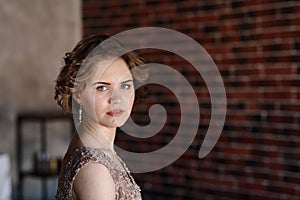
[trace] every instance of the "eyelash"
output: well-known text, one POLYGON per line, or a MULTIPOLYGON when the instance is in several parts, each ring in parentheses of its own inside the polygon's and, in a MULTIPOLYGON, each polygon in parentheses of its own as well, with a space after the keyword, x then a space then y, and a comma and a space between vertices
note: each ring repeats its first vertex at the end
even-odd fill
POLYGON ((96 89, 99 91, 106 91, 108 88, 105 86, 98 86, 96 89), (103 89, 104 88, 106 89, 103 89))
POLYGON ((123 84, 122 83, 121 88, 127 90, 131 88, 131 85, 129 84, 123 84), (126 86, 126 88, 123 87, 126 86))
MULTIPOLYGON (((123 84, 119 87, 122 89, 127 90, 131 88, 131 85, 129 84, 123 84)), ((104 91, 108 90, 108 87, 104 86, 98 86, 96 89, 99 91, 104 91)))

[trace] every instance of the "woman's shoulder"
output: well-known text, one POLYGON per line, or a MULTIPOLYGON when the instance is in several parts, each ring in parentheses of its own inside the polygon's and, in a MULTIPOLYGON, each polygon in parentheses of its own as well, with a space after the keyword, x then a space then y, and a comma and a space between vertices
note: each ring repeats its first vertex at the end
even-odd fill
MULTIPOLYGON (((92 183, 86 185, 97 185, 102 187, 102 189, 106 190, 104 186, 103 187, 100 185, 106 182, 110 182, 108 191, 112 191, 112 185, 115 185, 114 190, 116 193, 116 199, 122 198, 127 199, 141 199, 140 188, 136 184, 131 176, 129 171, 127 172, 124 168, 120 169, 112 158, 111 155, 115 153, 110 150, 87 147, 80 147, 73 150, 70 154, 66 160, 66 162, 59 180, 58 195, 65 194, 63 190, 68 191, 67 195, 71 196, 72 187, 74 182, 74 187, 82 185, 81 182, 87 182, 92 183)), ((66 198, 59 198, 62 199, 68 199, 66 198)), ((65 197, 66 195, 62 196, 65 197)))
MULTIPOLYGON (((106 182, 114 184, 115 179, 114 175, 116 174, 115 168, 111 159, 106 153, 106 149, 99 149, 88 147, 76 147, 72 151, 68 151, 65 156, 63 163, 64 163, 60 174, 58 188, 57 197, 64 197, 59 199, 63 199, 67 196, 71 196, 73 194, 71 193, 73 186, 75 190, 77 185, 78 187, 83 182, 89 181, 93 185, 98 185, 103 183, 104 178, 106 182)), ((110 187, 106 190, 113 188, 115 187, 110 187)), ((77 194, 80 195, 86 195, 84 194, 77 194)))
POLYGON ((101 164, 90 162, 81 169, 77 174, 74 180, 73 186, 73 190, 75 194, 78 199, 86 199, 90 197, 90 195, 92 195, 94 199, 95 198, 105 197, 105 199, 115 199, 116 192, 115 189, 115 184, 110 172, 107 167, 101 164))

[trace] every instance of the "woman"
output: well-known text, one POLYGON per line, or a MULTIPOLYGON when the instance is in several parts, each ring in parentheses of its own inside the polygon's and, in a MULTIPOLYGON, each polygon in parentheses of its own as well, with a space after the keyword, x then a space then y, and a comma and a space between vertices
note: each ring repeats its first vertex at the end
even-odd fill
POLYGON ((140 188, 135 182, 122 159, 116 154, 113 147, 116 132, 116 128, 124 124, 131 112, 135 97, 144 97, 145 92, 141 90, 134 91, 134 84, 144 82, 147 77, 147 71, 139 66, 144 62, 135 54, 131 52, 127 53, 118 41, 112 40, 104 47, 103 43, 109 39, 107 36, 97 35, 93 35, 79 42, 72 52, 66 54, 65 63, 56 81, 55 94, 55 100, 66 112, 76 114, 78 121, 77 133, 72 139, 64 158, 60 174, 56 198, 64 200, 68 199, 79 200, 103 200, 126 199, 134 200, 141 199, 140 188), (122 56, 120 52, 125 52, 122 56))

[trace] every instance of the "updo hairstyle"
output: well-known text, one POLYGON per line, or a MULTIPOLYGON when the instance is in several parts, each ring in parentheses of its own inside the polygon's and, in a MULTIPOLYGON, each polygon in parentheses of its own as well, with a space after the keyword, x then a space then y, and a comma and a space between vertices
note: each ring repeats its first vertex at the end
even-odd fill
MULTIPOLYGON (((95 63, 107 58, 112 57, 125 50, 121 43, 115 40, 112 40, 113 44, 108 46, 110 48, 102 48, 100 44, 109 38, 109 36, 103 35, 92 35, 80 41, 71 52, 65 54, 64 63, 58 76, 56 80, 55 93, 54 99, 58 105, 60 105, 65 112, 72 114, 72 106, 79 106, 73 99, 73 94, 81 91, 86 86, 85 83, 92 74, 95 67, 95 63), (78 73, 80 70, 80 74, 78 73)), ((118 57, 124 60, 132 74, 134 82, 134 85, 142 85, 148 78, 148 69, 142 66, 145 62, 136 53, 132 52, 128 52, 118 57)), ((136 100, 144 99, 147 95, 147 86, 142 86, 137 88, 135 92, 136 100)))

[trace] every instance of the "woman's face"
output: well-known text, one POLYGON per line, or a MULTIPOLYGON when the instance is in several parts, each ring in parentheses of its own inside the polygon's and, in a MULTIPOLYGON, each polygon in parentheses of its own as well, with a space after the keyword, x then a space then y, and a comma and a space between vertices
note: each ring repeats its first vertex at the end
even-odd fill
POLYGON ((84 111, 83 118, 84 121, 89 120, 88 123, 91 124, 96 123, 102 126, 111 128, 121 126, 125 123, 129 116, 131 112, 134 100, 134 90, 133 79, 131 74, 127 65, 121 58, 115 60, 104 70, 102 69, 106 67, 106 64, 101 62, 97 63, 95 72, 92 78, 87 81, 86 86, 79 94, 79 102, 82 106, 84 111))

